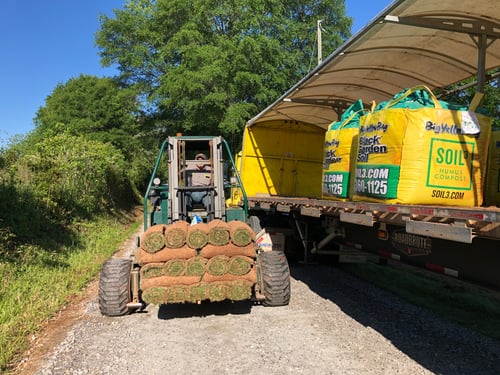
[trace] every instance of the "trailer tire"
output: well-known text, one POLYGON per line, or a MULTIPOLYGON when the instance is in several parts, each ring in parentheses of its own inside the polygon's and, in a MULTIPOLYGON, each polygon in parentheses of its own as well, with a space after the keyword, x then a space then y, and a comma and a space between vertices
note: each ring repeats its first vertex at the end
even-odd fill
POLYGON ((265 306, 283 306, 288 304, 290 299, 290 269, 286 257, 283 252, 271 251, 267 252, 259 253, 260 270, 261 274, 261 291, 263 292, 265 299, 261 302, 265 306))
POLYGON ((99 287, 99 307, 102 314, 106 316, 121 316, 126 314, 129 312, 127 305, 131 300, 130 281, 130 277, 132 262, 127 259, 110 259, 105 262, 100 272, 99 287))

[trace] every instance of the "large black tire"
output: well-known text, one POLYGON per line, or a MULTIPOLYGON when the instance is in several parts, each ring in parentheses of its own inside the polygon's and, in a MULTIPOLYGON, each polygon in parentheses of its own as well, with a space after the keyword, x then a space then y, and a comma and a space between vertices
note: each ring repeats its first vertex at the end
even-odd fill
POLYGON ((260 270, 261 274, 261 290, 265 297, 265 299, 261 303, 266 306, 283 306, 288 304, 290 299, 290 272, 288 263, 285 255, 283 252, 273 251, 259 253, 260 270))
POLYGON ((99 284, 99 307, 102 314, 108 316, 121 316, 127 314, 129 310, 128 309, 127 304, 131 301, 130 282, 131 267, 132 265, 131 261, 127 259, 110 259, 105 262, 101 270, 99 284))

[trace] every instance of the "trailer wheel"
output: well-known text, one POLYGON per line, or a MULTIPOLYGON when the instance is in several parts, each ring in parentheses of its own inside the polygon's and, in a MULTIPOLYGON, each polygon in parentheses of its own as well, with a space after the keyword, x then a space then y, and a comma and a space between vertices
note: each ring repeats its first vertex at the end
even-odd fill
POLYGON ((131 301, 130 283, 131 261, 127 259, 110 259, 105 262, 100 272, 99 289, 99 307, 102 314, 108 316, 121 316, 127 314, 128 310, 127 304, 131 301))
POLYGON ((267 252, 259 253, 260 270, 261 274, 261 290, 263 293, 265 298, 262 302, 263 305, 268 306, 279 306, 288 305, 290 298, 290 272, 287 260, 283 252, 271 251, 267 252))

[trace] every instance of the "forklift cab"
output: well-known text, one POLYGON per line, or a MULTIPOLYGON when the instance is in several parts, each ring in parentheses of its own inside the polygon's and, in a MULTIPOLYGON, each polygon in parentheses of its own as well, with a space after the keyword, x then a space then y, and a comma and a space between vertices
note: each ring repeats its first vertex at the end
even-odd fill
POLYGON ((155 224, 169 224, 178 220, 192 221, 195 216, 203 222, 209 222, 215 219, 227 221, 236 219, 246 221, 247 214, 246 203, 241 207, 226 208, 226 198, 230 196, 230 190, 236 188, 241 190, 241 183, 227 144, 221 137, 199 137, 177 136, 167 138, 161 148, 145 198, 145 212, 147 211, 146 203, 148 199, 151 210, 147 218, 145 213, 145 228, 155 224), (158 176, 168 171, 168 183, 163 183, 158 176))

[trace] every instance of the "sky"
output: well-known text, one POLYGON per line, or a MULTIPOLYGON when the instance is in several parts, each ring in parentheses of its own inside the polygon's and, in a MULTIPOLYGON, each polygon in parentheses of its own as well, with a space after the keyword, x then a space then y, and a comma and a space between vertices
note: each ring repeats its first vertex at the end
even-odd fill
MULTIPOLYGON (((81 74, 101 77, 114 75, 116 71, 112 68, 104 68, 100 65, 98 50, 94 44, 95 33, 99 28, 98 15, 103 14, 113 17, 113 9, 121 9, 126 0, 86 0, 82 1, 68 0, 7 0, 2 3, 2 10, 0 16, 0 145, 7 142, 13 135, 29 133, 34 127, 33 120, 38 109, 44 106, 46 98, 50 95, 57 85, 66 83, 69 79, 77 77, 81 74)), ((345 0, 347 15, 353 18, 352 34, 356 33, 389 4, 391 0, 345 0)))

